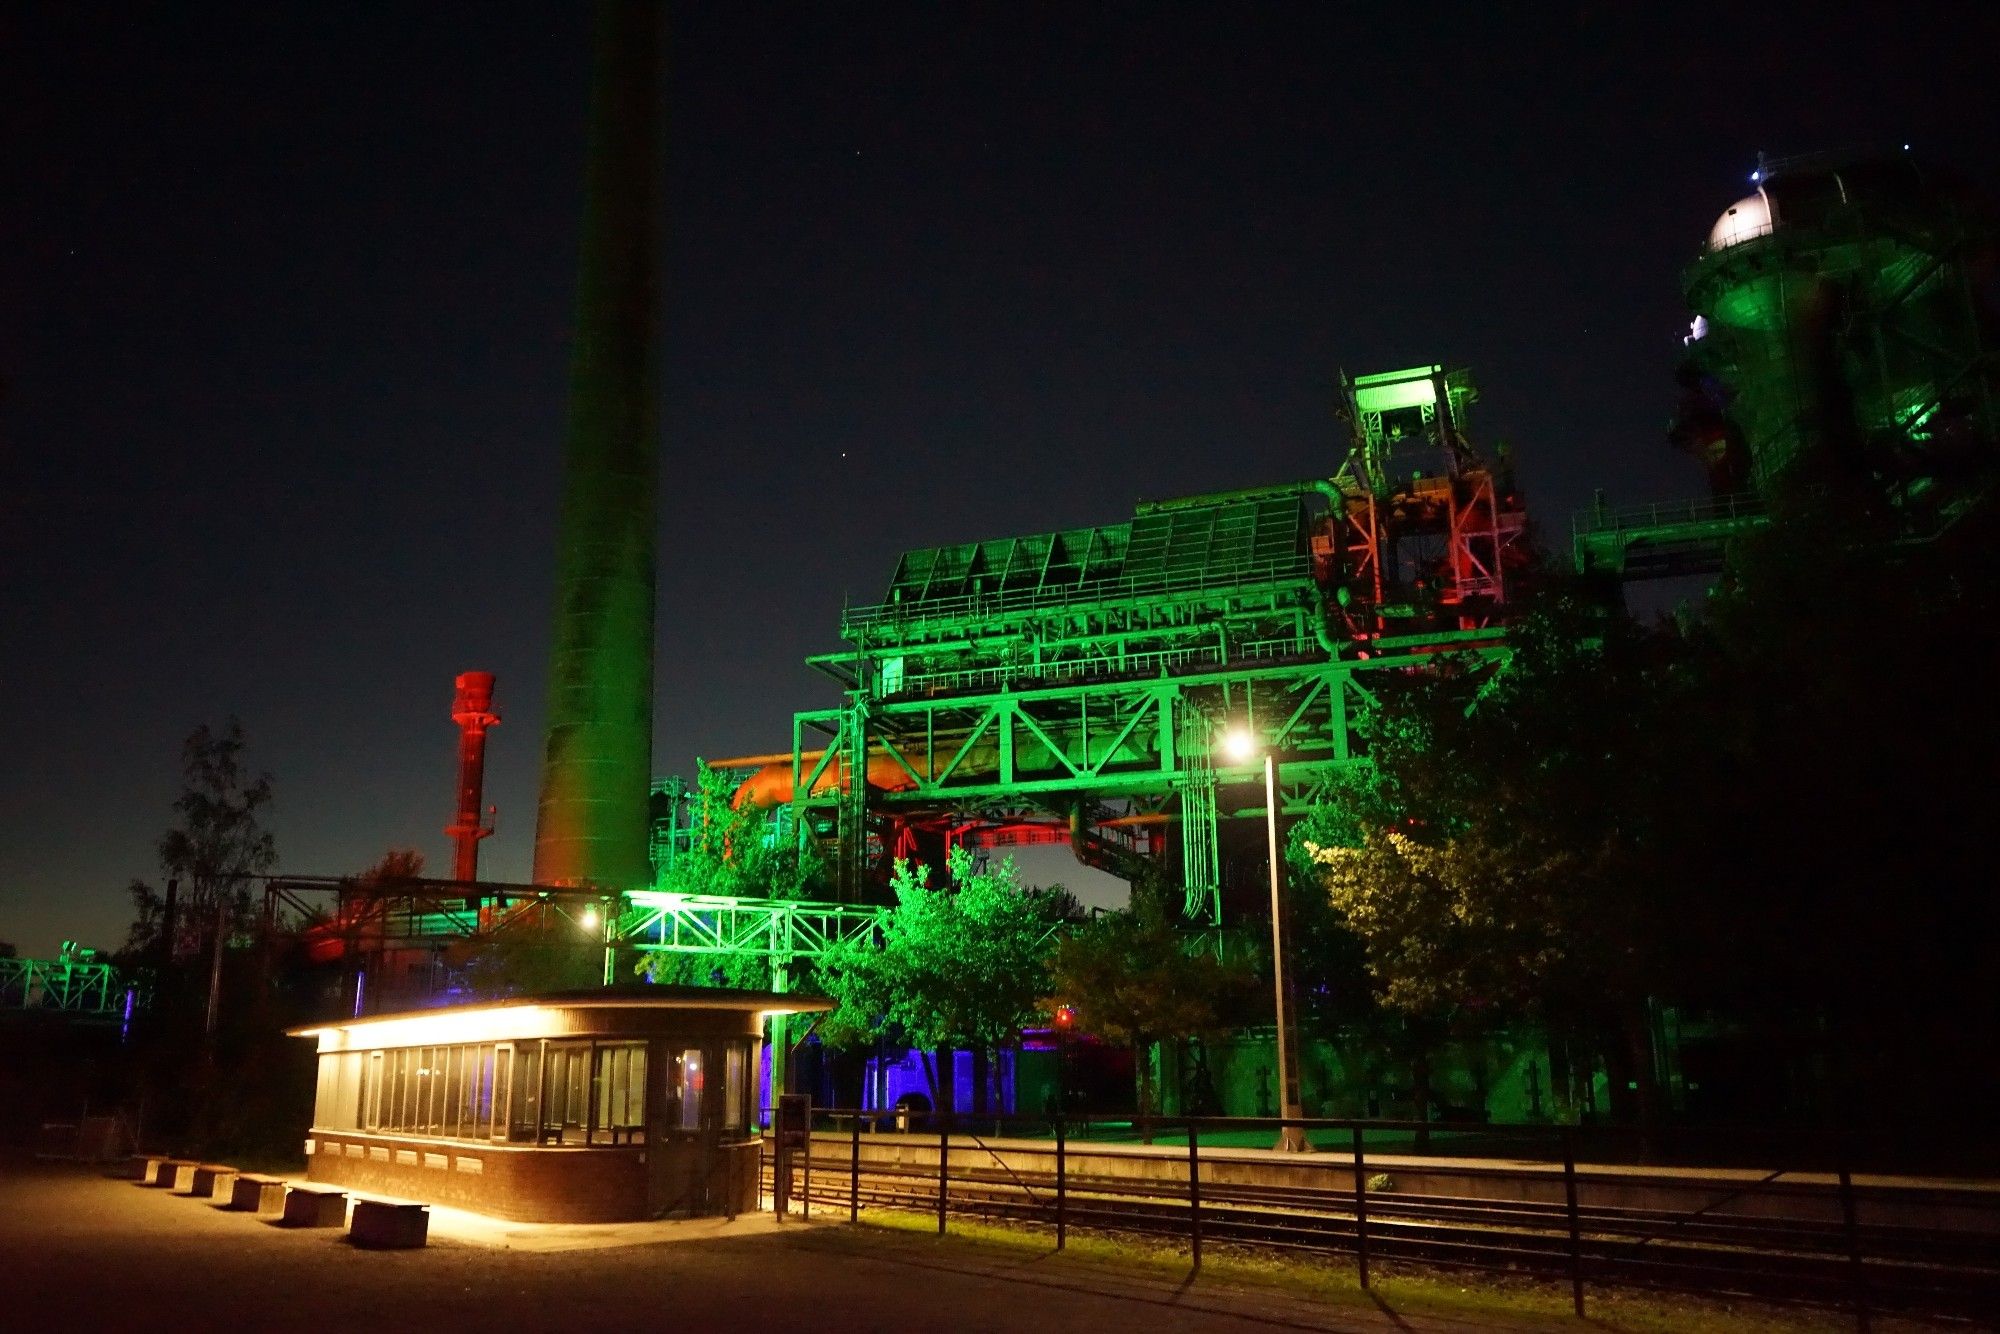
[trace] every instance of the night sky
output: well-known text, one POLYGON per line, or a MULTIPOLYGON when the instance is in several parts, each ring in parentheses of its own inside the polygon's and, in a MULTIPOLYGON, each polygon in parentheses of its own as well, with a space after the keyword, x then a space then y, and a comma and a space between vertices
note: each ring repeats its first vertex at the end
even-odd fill
MULTIPOLYGON (((1471 365, 1483 390, 1474 438, 1510 441, 1545 539, 1566 544, 1570 514, 1602 486, 1617 503, 1694 494, 1699 475, 1661 442, 1680 332, 1678 276, 1717 214, 1745 190, 1755 154, 1908 141, 1994 185, 1996 5, 1677 5, 1641 20, 1630 5, 960 5, 678 3, 672 8, 656 771, 689 771, 693 758, 785 749, 792 710, 833 702, 802 656, 834 647, 841 600, 876 601, 901 549, 1127 518, 1134 500, 1329 474, 1340 459, 1333 376, 1440 359, 1471 365)), ((530 860, 588 75, 586 10, 572 3, 12 4, 0 16, 0 736, 0 938, 43 956, 67 935, 115 946, 178 787, 178 742, 195 724, 237 714, 279 793, 272 821, 287 872, 350 873, 393 845, 417 845, 445 870, 455 734, 446 715, 456 670, 493 669, 506 722, 492 737, 488 794, 501 813, 482 866, 489 878, 525 880, 530 860)))

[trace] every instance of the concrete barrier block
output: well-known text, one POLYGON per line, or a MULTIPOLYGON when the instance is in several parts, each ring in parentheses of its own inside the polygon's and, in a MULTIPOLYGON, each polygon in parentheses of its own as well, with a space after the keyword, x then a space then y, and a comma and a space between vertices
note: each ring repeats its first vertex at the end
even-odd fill
POLYGON ((359 1247, 374 1249, 418 1248, 427 1245, 429 1208, 421 1204, 361 1199, 355 1201, 349 1232, 349 1242, 359 1247))
POLYGON ((241 1174, 232 1167, 218 1166, 210 1190, 210 1197, 228 1207, 232 1204, 235 1184, 241 1174))
POLYGON ((283 1195, 281 1222, 288 1226, 299 1227, 340 1226, 346 1222, 347 1199, 344 1191, 308 1186, 290 1186, 283 1195))
POLYGON ((226 1207, 233 1210, 256 1213, 282 1213, 286 1184, 280 1179, 239 1172, 232 1183, 226 1207))
POLYGON ((218 1174, 232 1170, 213 1164, 187 1164, 179 1169, 174 1190, 176 1194, 199 1198, 211 1198, 215 1190, 215 1184, 218 1174))
POLYGON ((152 1160, 150 1174, 142 1179, 140 1184, 152 1188, 171 1189, 177 1186, 180 1172, 183 1168, 196 1166, 191 1160, 169 1159, 152 1160))

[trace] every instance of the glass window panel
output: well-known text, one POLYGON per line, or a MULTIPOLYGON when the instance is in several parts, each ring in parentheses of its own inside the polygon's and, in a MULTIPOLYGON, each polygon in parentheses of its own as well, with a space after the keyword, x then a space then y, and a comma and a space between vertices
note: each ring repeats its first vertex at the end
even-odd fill
POLYGON ((490 1133, 493 1138, 505 1138, 508 1130, 508 1111, 511 1096, 512 1048, 504 1045, 497 1048, 494 1055, 494 1073, 491 1091, 492 1115, 490 1133))
POLYGON ((469 1096, 475 1073, 476 1048, 469 1045, 455 1047, 452 1052, 451 1065, 450 1096, 446 1134, 453 1137, 465 1136, 470 1119, 469 1096))
POLYGON ((494 1048, 488 1043, 477 1047, 471 1070, 467 1118, 461 1129, 461 1136, 468 1138, 484 1138, 490 1133, 492 1087, 494 1060, 494 1048))
POLYGON ((542 1044, 535 1043, 516 1048, 510 1102, 509 1139, 518 1142, 532 1141, 537 1137, 542 1093, 542 1044))
POLYGON ((414 1089, 411 1104, 411 1116, 409 1129, 413 1133, 424 1133, 429 1122, 430 1093, 433 1081, 431 1075, 432 1048, 417 1048, 412 1051, 414 1089))
POLYGON ((400 1088, 398 1098, 397 1121, 398 1129, 406 1133, 416 1128, 414 1108, 417 1091, 420 1085, 416 1072, 420 1064, 420 1052, 409 1048, 403 1048, 398 1053, 400 1088))
POLYGON ((570 1055, 565 1142, 584 1142, 590 1111, 588 1099, 589 1061, 590 1052, 587 1045, 571 1048, 570 1055))
POLYGON ((702 1048, 684 1048, 680 1058, 683 1091, 680 1106, 680 1129, 692 1131, 700 1129, 705 1081, 702 1048))
POLYGON ((632 1088, 626 1092, 626 1121, 639 1136, 646 1134, 646 1043, 635 1041, 632 1045, 632 1088))
POLYGON ((746 1045, 741 1042, 730 1042, 726 1049, 725 1102, 724 1129, 739 1131, 745 1126, 745 1097, 747 1058, 746 1045))

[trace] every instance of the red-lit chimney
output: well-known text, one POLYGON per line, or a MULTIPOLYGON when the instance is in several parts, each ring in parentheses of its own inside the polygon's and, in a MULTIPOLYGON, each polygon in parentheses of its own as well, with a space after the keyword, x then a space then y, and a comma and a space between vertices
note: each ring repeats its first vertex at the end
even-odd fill
POLYGON ((460 730, 457 810, 455 820, 445 831, 455 844, 454 880, 476 881, 479 841, 494 832, 482 819, 483 774, 486 730, 502 721, 491 705, 495 676, 489 672, 467 672, 456 676, 452 719, 460 730))

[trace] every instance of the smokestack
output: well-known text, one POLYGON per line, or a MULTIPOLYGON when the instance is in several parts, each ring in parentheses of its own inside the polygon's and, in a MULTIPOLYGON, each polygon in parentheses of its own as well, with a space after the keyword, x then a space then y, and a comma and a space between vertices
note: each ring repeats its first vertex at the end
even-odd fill
POLYGON ((661 0, 598 0, 595 17, 595 53, 559 553, 556 625, 534 864, 535 882, 633 889, 648 881, 658 374, 655 341, 664 13, 661 0))
POLYGON ((486 730, 500 722, 500 715, 491 707, 495 675, 489 672, 468 672, 457 675, 451 718, 460 730, 457 807, 454 822, 445 831, 455 844, 454 880, 476 882, 479 842, 493 832, 482 819, 483 777, 486 730))

